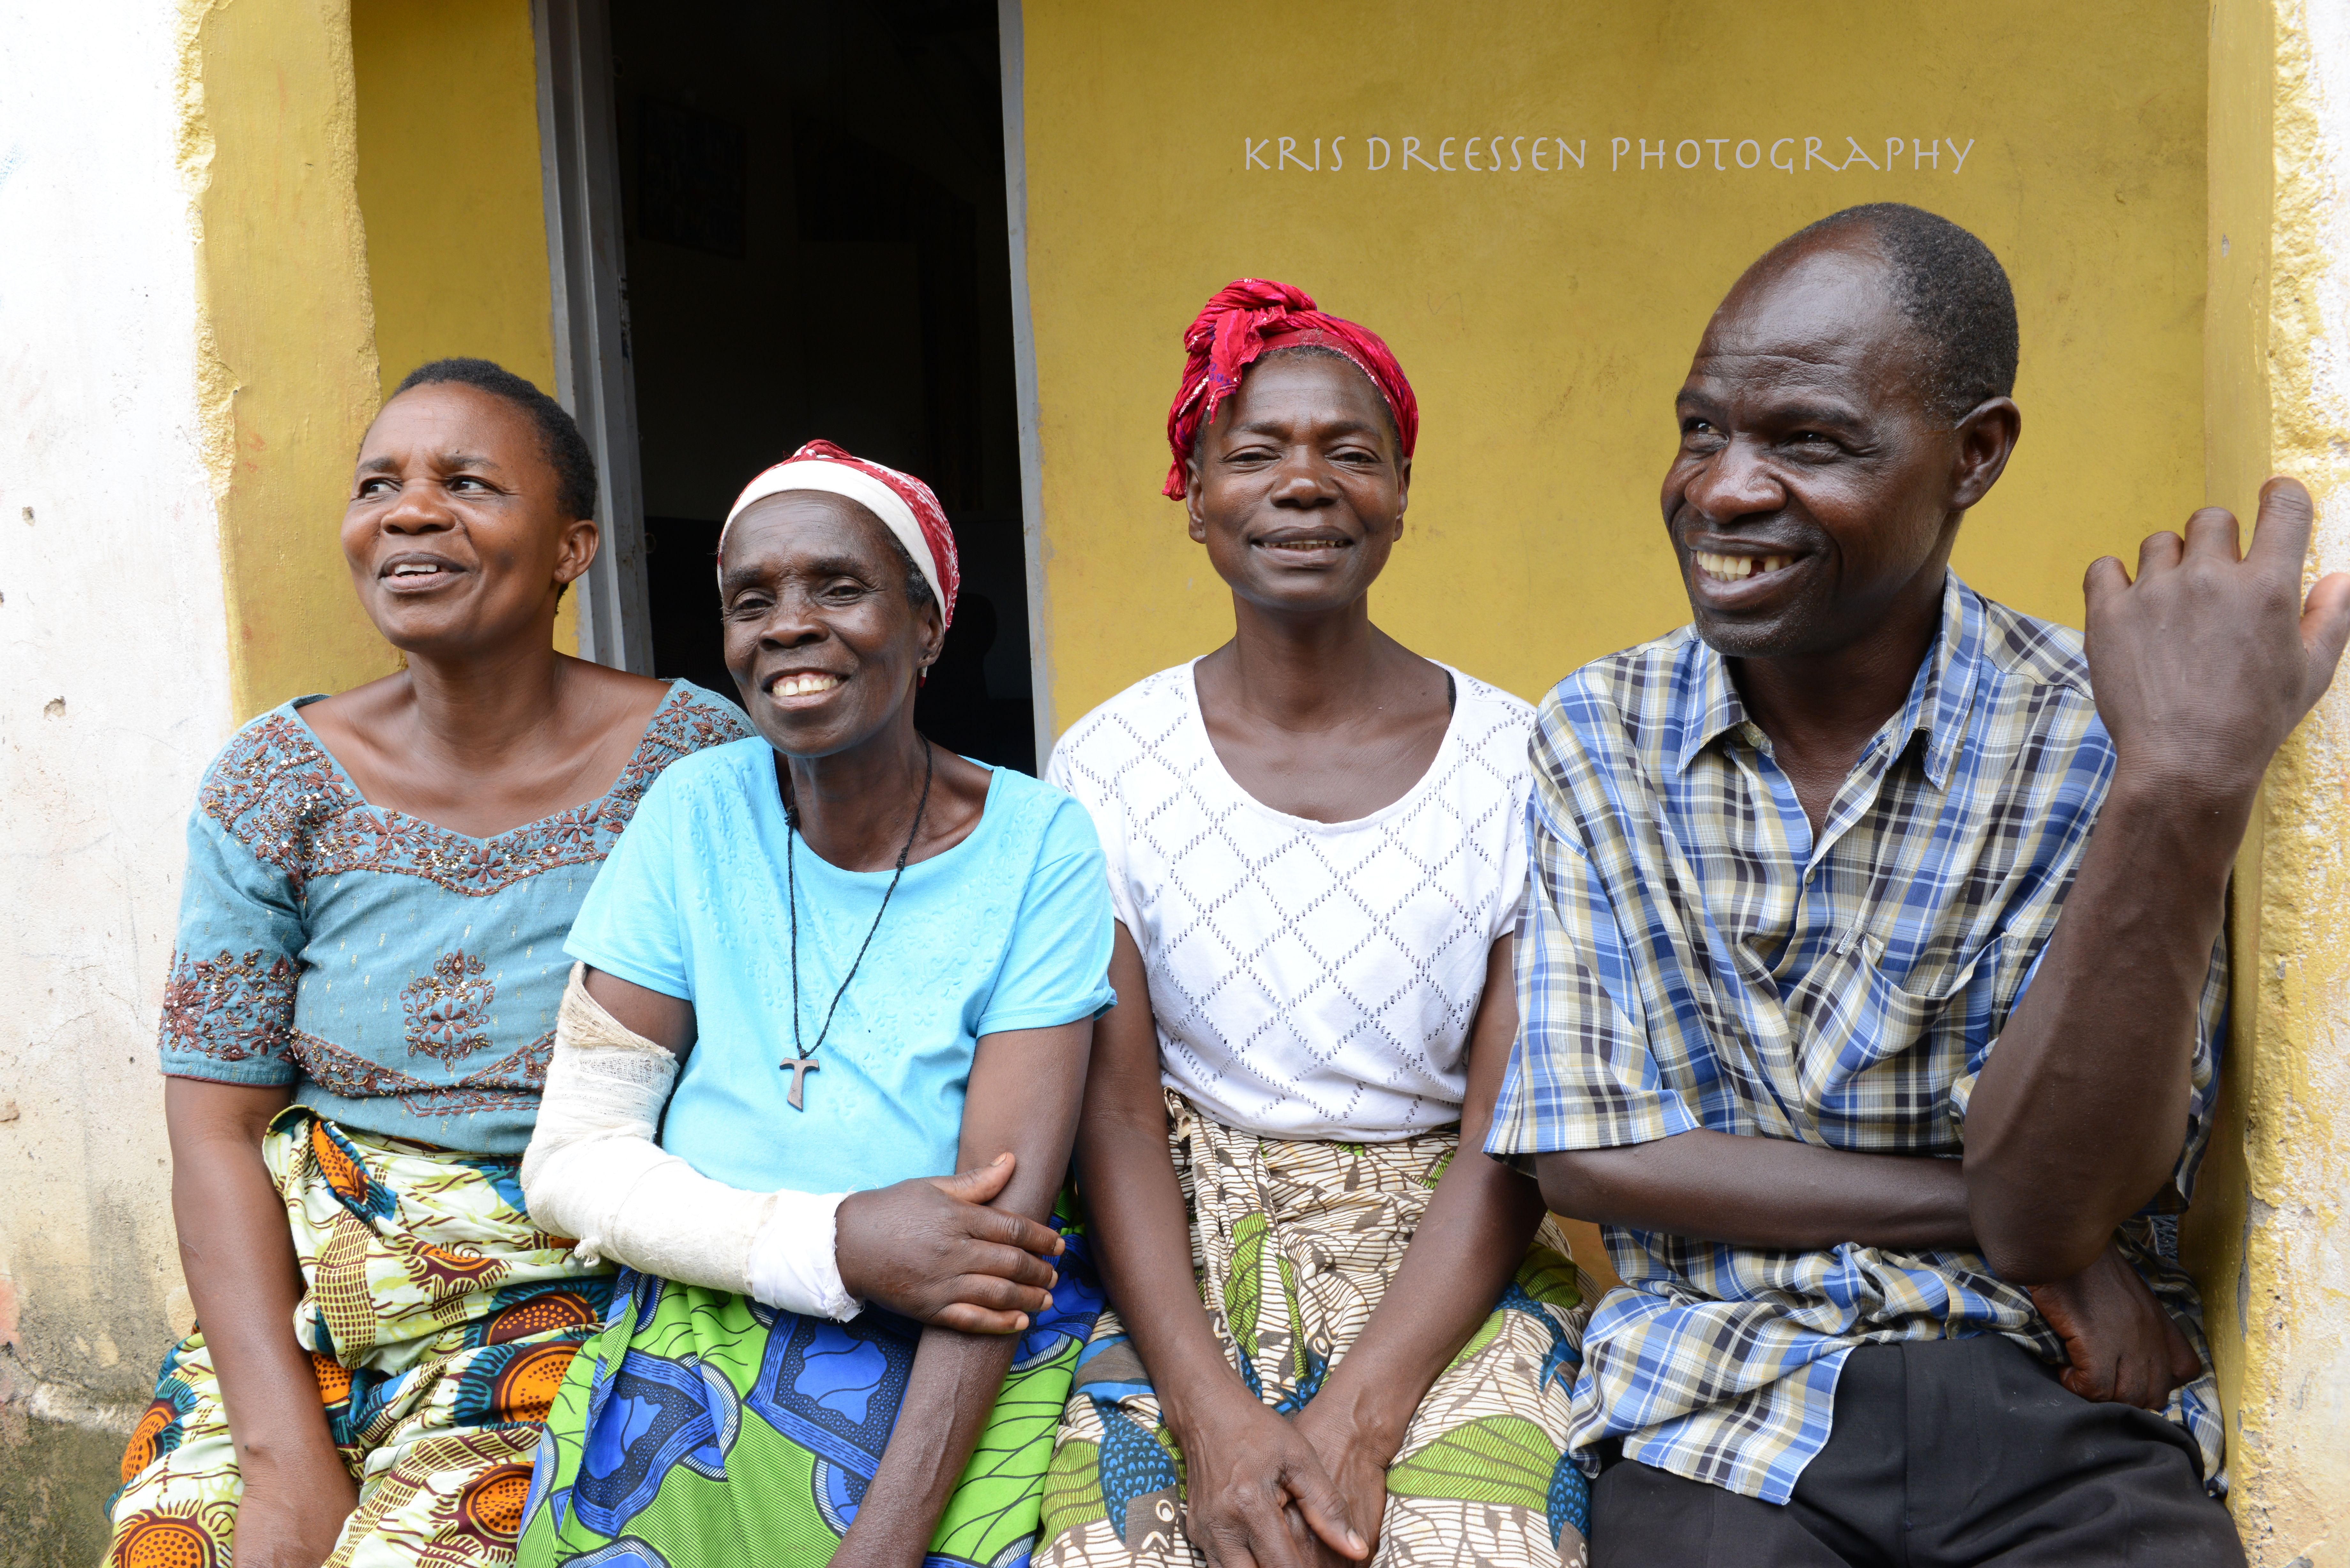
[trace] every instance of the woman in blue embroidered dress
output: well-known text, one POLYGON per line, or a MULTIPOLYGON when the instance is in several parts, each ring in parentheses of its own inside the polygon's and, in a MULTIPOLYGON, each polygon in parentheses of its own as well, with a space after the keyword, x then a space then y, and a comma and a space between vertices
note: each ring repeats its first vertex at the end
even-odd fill
POLYGON ((359 599, 405 659, 400 672, 336 696, 296 699, 243 728, 209 770, 190 823, 188 875, 161 1029, 181 1252, 202 1328, 172 1349, 124 1460, 109 1563, 300 1568, 510 1563, 539 1423, 575 1349, 605 1312, 611 1278, 528 1220, 515 1170, 534 1124, 567 969, 561 947, 583 897, 649 785, 676 758, 749 733, 739 710, 699 689, 629 676, 555 652, 556 607, 598 551, 594 463, 571 418, 531 384, 480 359, 424 366, 403 382, 364 438, 340 536, 359 599))

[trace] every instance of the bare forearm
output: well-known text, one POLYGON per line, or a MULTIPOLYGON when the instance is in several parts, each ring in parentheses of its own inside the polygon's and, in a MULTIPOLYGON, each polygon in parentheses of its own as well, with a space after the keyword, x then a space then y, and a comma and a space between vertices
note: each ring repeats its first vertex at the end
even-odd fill
POLYGON ((2140 1208, 2170 1174, 2185 1138, 2200 997, 2219 930, 2227 875, 2249 811, 2250 793, 2231 790, 2185 800, 2177 789, 2140 784, 2124 773, 2108 795, 2038 974, 1991 1053, 1969 1106, 1964 1168, 1975 1226, 1991 1264, 2004 1277, 2033 1284, 2072 1275, 2093 1262, 2116 1225, 2140 1208))
POLYGON ((1125 925, 1117 926, 1109 977, 1119 1002, 1096 1023, 1092 1065, 1076 1145, 1080 1189, 1087 1205, 1103 1283, 1136 1346, 1170 1427, 1180 1436, 1193 1433, 1219 1409, 1232 1415, 1238 1403, 1255 1404, 1213 1334, 1192 1272, 1191 1227, 1169 1143, 1169 1127, 1148 981, 1139 947, 1125 925))
MULTIPOLYGON (((892 1433, 837 1563, 919 1564, 1001 1387, 1020 1340, 1016 1334, 972 1334, 934 1325, 924 1328, 892 1433)), ((1065 1175, 1085 1078, 1089 1026, 1080 1023, 987 1035, 978 1044, 965 1100, 958 1163, 966 1170, 983 1167, 1007 1150, 1015 1156, 1014 1175, 988 1206, 1041 1222, 1049 1219, 1065 1175)))
POLYGON ((1541 1189, 1551 1209, 1578 1218, 1743 1246, 1808 1250, 1854 1243, 1907 1251, 1974 1246, 1966 1181, 1958 1159, 1855 1153, 1773 1139, 1699 1130, 1619 1148, 1537 1156, 1541 1189))
POLYGON ((858 1545, 874 1550, 873 1560, 915 1564, 921 1563, 941 1515, 997 1397, 1019 1341, 1014 1336, 972 1335, 933 1326, 923 1331, 899 1414, 851 1532, 858 1545))
POLYGON ((1081 1128, 1077 1147, 1080 1189, 1086 1196, 1102 1281, 1145 1365, 1171 1425, 1180 1430, 1221 1395, 1250 1397, 1214 1336, 1193 1275, 1189 1222, 1166 1137, 1162 1112, 1150 1117, 1089 1115, 1081 1128))
POLYGON ((330 1462, 339 1465, 324 1416, 317 1376, 307 1355, 294 1337, 292 1322, 304 1288, 284 1207, 275 1191, 256 1143, 222 1133, 175 1137, 173 1199, 183 1272, 222 1389, 224 1405, 242 1467, 248 1472, 293 1469, 330 1462))
POLYGON ((1389 1459, 1403 1438, 1405 1428, 1432 1384, 1493 1309, 1544 1216, 1543 1199, 1534 1182, 1477 1152, 1483 1128, 1473 1140, 1464 1134, 1461 1151, 1447 1169, 1386 1294, 1315 1399, 1333 1407, 1389 1459))

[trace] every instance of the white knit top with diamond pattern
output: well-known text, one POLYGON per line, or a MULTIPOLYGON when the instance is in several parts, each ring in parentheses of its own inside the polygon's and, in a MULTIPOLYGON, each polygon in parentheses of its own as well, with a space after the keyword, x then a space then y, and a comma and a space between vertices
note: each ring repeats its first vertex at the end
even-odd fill
POLYGON ((1409 794, 1369 817, 1320 824, 1270 809, 1247 794, 1221 764, 1201 716, 1191 664, 1153 674, 1087 715, 1057 744, 1045 775, 1090 810, 1107 858, 1115 913, 1135 939, 1146 964, 1165 1081, 1224 1124, 1281 1138, 1389 1142, 1457 1121, 1466 1085, 1465 1047, 1493 941, 1514 929, 1523 882, 1529 705, 1455 670, 1456 709, 1433 764, 1409 794))

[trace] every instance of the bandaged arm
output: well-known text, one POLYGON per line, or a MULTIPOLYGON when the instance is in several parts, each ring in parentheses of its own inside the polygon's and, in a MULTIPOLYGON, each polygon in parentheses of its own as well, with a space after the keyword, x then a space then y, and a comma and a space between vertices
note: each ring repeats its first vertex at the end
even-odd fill
POLYGON ((665 1279, 751 1296, 770 1307, 846 1321, 862 1308, 844 1288, 836 1260, 836 1212, 846 1193, 744 1192, 702 1175, 653 1141, 660 1117, 678 1075, 678 1057, 620 1024, 588 992, 582 965, 575 965, 562 1001, 536 1130, 522 1159, 521 1179, 532 1221, 549 1231, 577 1238, 576 1255, 584 1263, 609 1260, 665 1279))

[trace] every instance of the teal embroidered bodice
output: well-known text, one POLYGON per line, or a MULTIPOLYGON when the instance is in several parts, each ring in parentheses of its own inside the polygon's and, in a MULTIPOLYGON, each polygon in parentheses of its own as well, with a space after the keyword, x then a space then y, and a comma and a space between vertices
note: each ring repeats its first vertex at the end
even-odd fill
POLYGON ((369 805, 296 711, 317 697, 289 702, 245 724, 210 767, 189 825, 187 877, 161 1023, 161 1069, 169 1075, 251 1085, 296 1084, 296 1099, 344 1127, 482 1154, 518 1155, 530 1137, 569 962, 562 946, 583 898, 650 784, 678 758, 751 733, 739 709, 682 680, 672 685, 611 789, 596 800, 483 840, 369 805))

